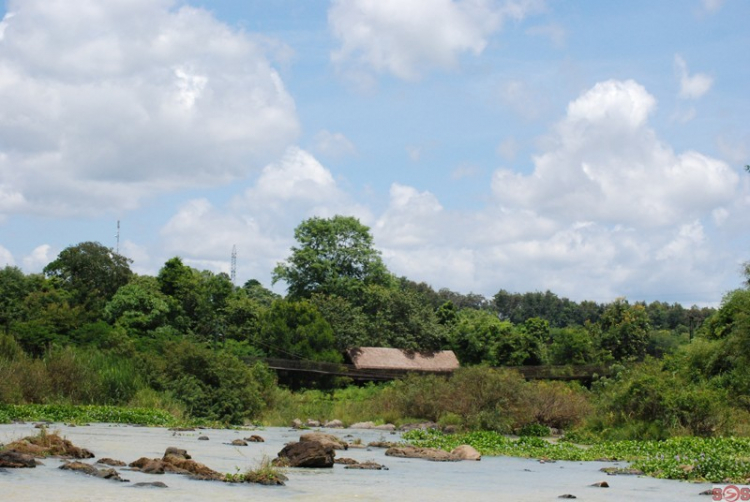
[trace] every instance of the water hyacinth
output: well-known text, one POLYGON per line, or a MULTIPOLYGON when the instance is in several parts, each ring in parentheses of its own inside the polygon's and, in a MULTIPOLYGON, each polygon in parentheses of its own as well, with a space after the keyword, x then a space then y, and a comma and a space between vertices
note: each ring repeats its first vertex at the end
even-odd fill
POLYGON ((659 478, 709 482, 721 482, 728 480, 735 482, 745 482, 750 476, 750 438, 713 438, 681 437, 660 441, 605 441, 585 449, 571 443, 553 443, 541 438, 525 437, 515 440, 494 432, 474 432, 463 434, 447 435, 435 430, 423 431, 412 431, 404 434, 403 439, 417 446, 439 448, 449 451, 461 444, 469 444, 485 455, 500 455, 573 461, 596 460, 629 461, 633 468, 641 470, 647 475, 659 478))

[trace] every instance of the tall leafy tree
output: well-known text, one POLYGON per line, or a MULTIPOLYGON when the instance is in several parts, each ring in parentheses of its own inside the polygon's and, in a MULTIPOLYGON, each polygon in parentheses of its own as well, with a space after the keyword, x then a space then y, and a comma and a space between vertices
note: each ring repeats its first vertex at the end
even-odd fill
POLYGON ((11 323, 20 318, 23 311, 23 301, 29 291, 28 283, 24 274, 18 267, 7 266, 0 270, 0 322, 3 326, 6 334, 9 333, 11 323))
POLYGON ((295 230, 294 234, 298 245, 291 248, 291 255, 286 261, 277 265, 273 273, 273 283, 282 280, 288 285, 288 296, 292 299, 309 298, 313 293, 334 294, 345 297, 351 296, 368 284, 389 284, 391 277, 381 259, 380 252, 373 247, 373 240, 368 227, 362 224, 355 217, 335 216, 327 219, 316 217, 303 221, 295 230))
POLYGON ((43 270, 47 277, 58 279, 62 288, 71 292, 73 304, 83 306, 90 315, 97 316, 121 286, 127 284, 133 275, 130 266, 131 260, 96 242, 85 242, 66 248, 58 255, 57 259, 47 265, 43 270))
POLYGON ((648 342, 649 320, 645 307, 641 304, 631 305, 624 299, 618 299, 607 307, 600 320, 601 336, 600 342, 602 348, 609 351, 616 360, 624 360, 633 358, 640 359, 645 355, 648 342))

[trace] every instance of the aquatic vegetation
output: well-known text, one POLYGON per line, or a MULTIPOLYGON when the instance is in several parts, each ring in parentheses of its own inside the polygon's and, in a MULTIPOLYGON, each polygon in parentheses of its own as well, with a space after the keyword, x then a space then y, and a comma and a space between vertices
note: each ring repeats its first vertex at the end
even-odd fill
POLYGON ((95 422, 132 424, 154 426, 172 426, 177 425, 177 419, 163 410, 144 408, 130 408, 111 406, 83 405, 62 405, 58 404, 48 405, 22 404, 24 405, 0 405, 0 422, 7 423, 14 421, 39 421, 81 423, 95 422))
POLYGON ((449 451, 461 444, 469 444, 485 455, 500 455, 557 460, 581 461, 604 460, 631 461, 631 467, 641 470, 647 475, 660 478, 712 482, 744 482, 750 475, 750 438, 717 438, 677 437, 662 441, 606 441, 584 448, 569 442, 554 443, 542 438, 525 436, 516 440, 495 432, 486 431, 452 435, 447 435, 435 430, 417 430, 404 433, 403 439, 416 446, 438 448, 449 451))
POLYGON ((245 473, 241 473, 238 468, 236 473, 229 473, 224 475, 224 481, 230 483, 254 483, 268 485, 284 485, 284 481, 288 479, 285 475, 282 469, 274 465, 268 456, 264 456, 259 462, 255 468, 247 470, 245 473))

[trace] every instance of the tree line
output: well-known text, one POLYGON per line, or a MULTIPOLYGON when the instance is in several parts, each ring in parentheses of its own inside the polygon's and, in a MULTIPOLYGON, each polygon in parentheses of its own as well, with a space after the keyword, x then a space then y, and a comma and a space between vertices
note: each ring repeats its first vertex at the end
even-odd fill
MULTIPOLYGON (((251 416, 268 403, 269 389, 276 385, 273 375, 260 365, 249 367, 243 361, 266 357, 341 362, 343 352, 350 347, 377 346, 427 351, 453 349, 462 365, 513 366, 519 365, 628 363, 654 357, 687 370, 692 381, 711 380, 747 393, 750 384, 741 369, 749 352, 750 289, 729 292, 718 310, 657 302, 631 302, 623 298, 606 304, 589 301, 575 302, 547 292, 511 293, 502 289, 492 298, 440 289, 392 274, 384 264, 367 227, 351 216, 306 219, 295 230, 296 243, 287 259, 273 270, 273 281, 287 285, 287 295, 278 295, 254 279, 235 286, 227 274, 194 269, 177 256, 167 260, 155 276, 134 274, 129 259, 96 242, 84 242, 67 248, 39 274, 26 274, 12 265, 0 270, 0 381, 0 402, 53 400, 73 388, 53 373, 64 367, 88 374, 78 366, 85 359, 101 371, 89 392, 73 400, 79 402, 148 402, 149 396, 173 401, 192 415, 237 420, 251 416), (22 395, 33 383, 50 394, 22 395), (10 388, 11 376, 19 387, 10 388)), ((332 386, 335 382, 323 379, 285 382, 295 386, 332 386)))

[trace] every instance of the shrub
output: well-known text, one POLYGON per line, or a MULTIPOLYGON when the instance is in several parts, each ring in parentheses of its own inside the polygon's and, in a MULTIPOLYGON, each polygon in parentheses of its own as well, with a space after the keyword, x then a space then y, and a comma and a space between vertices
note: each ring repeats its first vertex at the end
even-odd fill
POLYGON ((563 429, 580 424, 591 411, 591 407, 588 397, 588 391, 581 387, 557 381, 539 381, 529 384, 525 398, 527 409, 525 415, 534 421, 545 426, 563 429))

